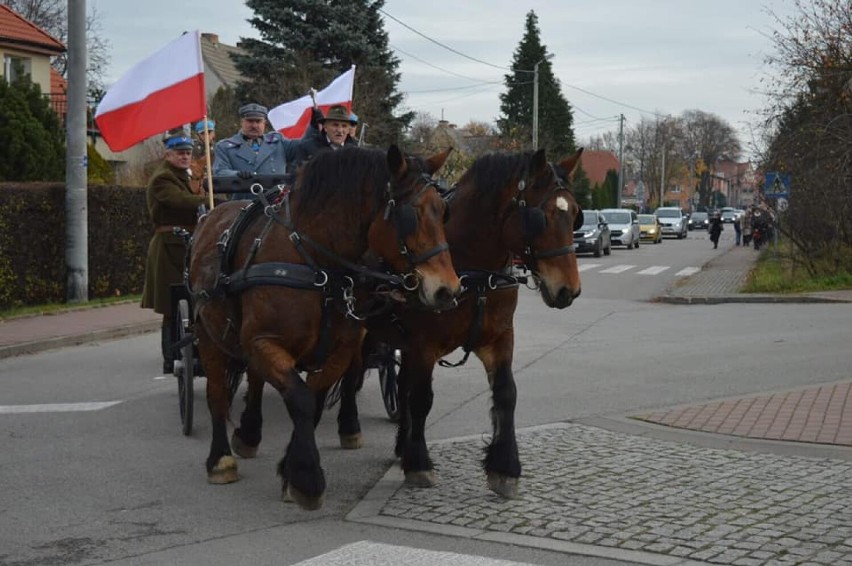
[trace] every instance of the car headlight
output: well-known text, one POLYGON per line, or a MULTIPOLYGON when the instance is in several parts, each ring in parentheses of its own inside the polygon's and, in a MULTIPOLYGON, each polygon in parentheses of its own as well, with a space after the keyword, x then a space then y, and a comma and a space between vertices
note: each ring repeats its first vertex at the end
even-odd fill
POLYGON ((681 222, 679 220, 672 225, 676 228, 679 228, 681 226, 681 222))
POLYGON ((590 232, 585 232, 583 235, 584 238, 592 238, 595 234, 595 232, 593 231, 588 231, 590 232))
POLYGON ((656 228, 649 228, 648 231, 649 234, 655 234, 656 232, 656 228))

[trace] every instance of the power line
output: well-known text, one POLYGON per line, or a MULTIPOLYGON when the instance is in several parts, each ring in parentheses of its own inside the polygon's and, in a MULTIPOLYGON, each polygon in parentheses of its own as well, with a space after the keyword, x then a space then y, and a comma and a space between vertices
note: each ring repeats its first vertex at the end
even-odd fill
POLYGON ((432 38, 413 28, 385 11, 380 7, 378 11, 413 32, 427 40, 441 47, 458 55, 478 63, 502 70, 514 71, 512 69, 507 67, 495 65, 491 63, 469 56, 432 38))
POLYGON ((410 90, 405 93, 412 94, 433 93, 472 89, 473 88, 478 88, 482 86, 489 85, 502 84, 502 81, 493 81, 489 82, 483 81, 479 84, 456 87, 452 87, 436 89, 416 90, 410 90))
POLYGON ((428 62, 395 46, 390 44, 391 48, 403 54, 408 57, 435 69, 446 73, 452 75, 472 81, 481 83, 492 84, 491 82, 466 76, 443 68, 428 62))

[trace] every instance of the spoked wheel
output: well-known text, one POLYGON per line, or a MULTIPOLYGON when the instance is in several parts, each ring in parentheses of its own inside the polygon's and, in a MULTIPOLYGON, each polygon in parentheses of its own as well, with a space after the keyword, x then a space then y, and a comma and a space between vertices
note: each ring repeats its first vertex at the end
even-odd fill
POLYGON ((397 383, 397 379, 401 362, 401 354, 400 350, 389 350, 385 358, 377 365, 380 387, 383 401, 389 419, 394 422, 397 422, 399 418, 399 409, 397 383))
POLYGON ((177 379, 178 385, 180 415, 183 435, 189 436, 192 432, 193 424, 194 390, 194 381, 196 365, 196 359, 194 341, 187 338, 192 332, 189 304, 186 299, 181 299, 178 304, 178 342, 185 342, 179 351, 179 359, 176 360, 174 374, 177 379))

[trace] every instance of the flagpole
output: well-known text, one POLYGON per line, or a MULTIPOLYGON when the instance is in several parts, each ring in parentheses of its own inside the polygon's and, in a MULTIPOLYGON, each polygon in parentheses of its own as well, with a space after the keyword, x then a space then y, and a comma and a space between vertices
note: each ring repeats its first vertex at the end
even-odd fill
POLYGON ((204 135, 207 179, 209 207, 212 211, 214 207, 212 176, 212 166, 210 150, 208 122, 206 113, 203 118, 204 128, 204 135))

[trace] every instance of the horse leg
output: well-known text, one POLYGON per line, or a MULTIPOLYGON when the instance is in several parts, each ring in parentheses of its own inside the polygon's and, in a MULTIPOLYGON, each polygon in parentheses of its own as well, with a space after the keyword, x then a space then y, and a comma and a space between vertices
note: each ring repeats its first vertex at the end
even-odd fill
POLYGON ((364 370, 361 363, 353 360, 343 377, 340 386, 340 405, 337 419, 339 440, 342 449, 360 449, 363 445, 363 437, 358 416, 357 399, 357 393, 363 380, 364 370))
POLYGON ((230 405, 227 375, 228 360, 226 355, 214 345, 207 335, 202 324, 197 324, 196 329, 198 337, 198 348, 205 372, 207 384, 207 403, 211 418, 212 433, 210 450, 206 463, 208 482, 212 484, 225 484, 238 481, 237 464, 232 455, 227 436, 227 422, 229 414, 230 405))
POLYGON ((245 397, 246 406, 240 418, 240 426, 233 431, 231 441, 232 448, 241 458, 256 458, 258 447, 262 439, 262 397, 264 382, 254 371, 246 371, 248 387, 245 397))
POLYGON ((488 487, 496 493, 506 498, 516 498, 518 493, 518 479, 522 473, 515 434, 514 415, 517 397, 517 391, 512 371, 513 336, 509 334, 500 340, 476 351, 477 356, 481 359, 485 367, 492 392, 492 404, 491 415, 493 431, 493 437, 487 448, 483 464, 487 477, 488 487))
MULTIPOLYGON (((432 375, 434 360, 431 364, 413 354, 403 353, 400 371, 400 386, 404 381, 407 411, 400 414, 401 423, 407 421, 406 432, 401 424, 398 434, 398 450, 401 441, 401 463, 406 483, 418 487, 431 487, 435 485, 436 479, 425 438, 425 424, 433 403, 432 375)), ((399 394, 402 398, 403 391, 401 386, 399 394)))
POLYGON ((282 479, 282 491, 302 508, 308 510, 315 510, 322 507, 326 485, 314 433, 316 406, 315 396, 301 378, 294 368, 295 364, 291 356, 276 340, 267 338, 257 338, 252 341, 249 356, 251 369, 264 376, 266 380, 278 390, 281 395, 293 423, 293 431, 284 456, 278 464, 278 473, 282 479))

